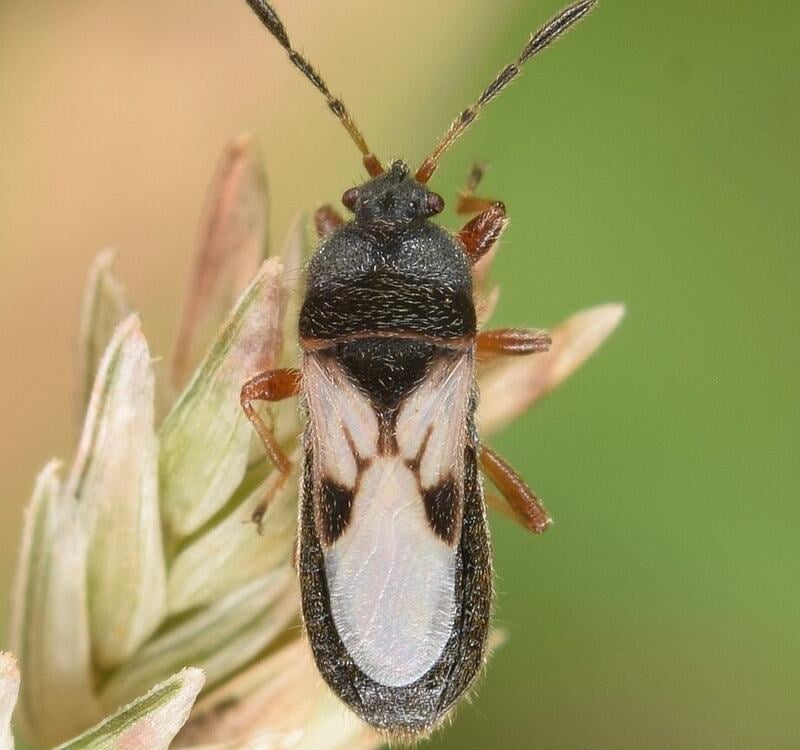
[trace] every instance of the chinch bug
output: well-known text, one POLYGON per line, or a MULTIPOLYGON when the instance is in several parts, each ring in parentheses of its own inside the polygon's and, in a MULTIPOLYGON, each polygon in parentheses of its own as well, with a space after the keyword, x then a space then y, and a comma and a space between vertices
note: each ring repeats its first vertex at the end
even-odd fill
POLYGON ((247 1, 302 74, 320 91, 361 152, 370 180, 343 193, 342 204, 355 215, 347 223, 329 206, 318 211, 315 222, 322 242, 311 260, 299 322, 302 368, 264 372, 243 385, 241 403, 279 471, 288 475, 292 465, 252 405, 254 401, 277 401, 300 393, 308 415, 300 496, 298 556, 304 622, 318 669, 329 686, 358 715, 377 728, 395 736, 423 736, 437 725, 474 681, 484 660, 492 601, 492 564, 480 469, 492 480, 510 507, 534 533, 545 531, 551 520, 534 494, 503 460, 480 442, 473 423, 476 405, 475 358, 530 354, 548 349, 549 337, 539 331, 501 330, 477 333, 471 267, 495 245, 507 222, 504 204, 474 196, 481 172, 475 170, 458 206, 459 213, 476 214, 455 236, 430 221, 445 208, 443 199, 426 187, 444 151, 471 125, 483 107, 516 77, 525 63, 591 10, 596 0, 582 0, 567 8, 531 37, 516 61, 505 67, 471 107, 462 112, 414 174, 402 160, 385 167, 370 150, 342 101, 335 98, 308 60, 293 48, 275 9, 263 0, 247 1))

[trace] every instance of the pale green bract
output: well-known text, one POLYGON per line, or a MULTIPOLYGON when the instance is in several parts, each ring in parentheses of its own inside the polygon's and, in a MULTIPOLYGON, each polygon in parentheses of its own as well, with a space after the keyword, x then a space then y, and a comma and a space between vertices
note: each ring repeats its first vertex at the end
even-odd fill
POLYGON ((137 748, 152 750, 166 750, 187 719, 196 698, 205 681, 203 674, 199 669, 187 668, 157 685, 145 694, 76 738, 58 746, 57 750, 126 750, 137 748))
MULTIPOLYGON (((280 255, 266 257, 266 188, 249 138, 240 135, 227 149, 213 182, 202 223, 200 243, 167 384, 160 379, 141 326, 111 268, 112 253, 101 253, 91 268, 83 303, 79 355, 82 428, 72 464, 50 461, 38 477, 25 518, 10 625, 12 656, 0 653, 0 750, 12 749, 11 719, 21 735, 39 748, 149 750, 172 747, 218 750, 370 750, 383 740, 336 701, 318 675, 301 632, 297 583, 291 563, 296 532, 297 478, 281 484, 238 405, 242 382, 263 369, 296 364, 295 334, 301 268, 308 253, 307 221, 296 220, 280 255), (271 498, 259 535, 250 518, 264 497, 271 498)), ((551 352, 484 365, 478 373, 482 397, 478 420, 484 436, 512 420, 576 369, 612 332, 624 313, 621 305, 606 305, 579 313, 554 330, 551 352)), ((295 464, 299 467, 301 420, 296 399, 261 410, 295 464)), ((476 303, 483 324, 497 303, 498 289, 484 289, 491 257, 476 268, 476 303)))

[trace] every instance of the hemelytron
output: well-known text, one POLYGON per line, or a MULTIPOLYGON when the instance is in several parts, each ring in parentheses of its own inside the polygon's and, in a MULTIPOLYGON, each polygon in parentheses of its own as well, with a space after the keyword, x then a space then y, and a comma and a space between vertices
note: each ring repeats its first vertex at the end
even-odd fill
POLYGON ((546 350, 550 339, 541 331, 508 329, 477 333, 471 268, 494 245, 507 223, 504 204, 475 196, 481 171, 475 170, 457 205, 458 213, 476 215, 455 235, 430 221, 445 208, 443 199, 427 187, 444 151, 476 119, 483 106, 515 79, 523 65, 591 9, 596 0, 581 0, 560 13, 531 37, 516 60, 501 71, 472 106, 462 112, 415 173, 401 160, 385 167, 369 148, 342 101, 335 97, 307 59, 293 48, 275 9, 263 0, 247 2, 307 79, 320 91, 361 152, 370 180, 345 192, 341 201, 354 216, 346 222, 329 206, 315 214, 321 242, 308 267, 306 290, 299 321, 302 368, 266 371, 243 385, 242 404, 279 471, 288 475, 292 466, 252 403, 257 400, 276 401, 299 393, 307 413, 300 497, 298 557, 304 623, 320 675, 355 713, 386 733, 409 737, 425 734, 438 724, 472 683, 483 664, 492 604, 491 557, 480 470, 494 483, 510 507, 534 533, 544 531, 551 520, 535 496, 507 463, 480 442, 474 423, 476 404, 475 362, 477 357, 525 355, 546 350))

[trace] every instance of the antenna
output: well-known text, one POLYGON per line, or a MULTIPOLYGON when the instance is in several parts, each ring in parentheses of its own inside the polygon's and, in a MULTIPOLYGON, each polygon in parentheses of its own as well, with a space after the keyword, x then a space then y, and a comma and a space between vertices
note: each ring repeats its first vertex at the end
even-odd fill
POLYGON ((561 12, 533 35, 515 62, 506 66, 482 93, 476 103, 464 111, 457 117, 429 156, 422 163, 415 175, 416 180, 424 184, 428 182, 438 166, 438 161, 443 153, 477 118, 484 105, 494 98, 519 75, 522 65, 547 46, 593 8, 597 0, 580 0, 561 12))
POLYGON ((383 173, 384 169, 377 157, 370 151, 363 136, 341 100, 333 96, 322 78, 307 59, 293 48, 282 21, 270 3, 263 0, 247 0, 248 4, 268 30, 277 40, 286 51, 292 63, 315 87, 325 98, 330 109, 343 125, 363 156, 363 163, 369 174, 374 177, 383 173))

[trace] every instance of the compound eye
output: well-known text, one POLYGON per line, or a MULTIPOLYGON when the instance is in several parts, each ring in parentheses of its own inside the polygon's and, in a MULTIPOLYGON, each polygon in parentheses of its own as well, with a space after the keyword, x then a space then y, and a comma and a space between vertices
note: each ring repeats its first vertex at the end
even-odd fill
POLYGON ((444 199, 438 194, 431 192, 426 196, 426 207, 429 215, 435 215, 441 213, 445 206, 444 199))
POLYGON ((342 203, 345 207, 351 211, 355 210, 356 203, 358 196, 358 188, 351 188, 344 192, 341 199, 342 203))

